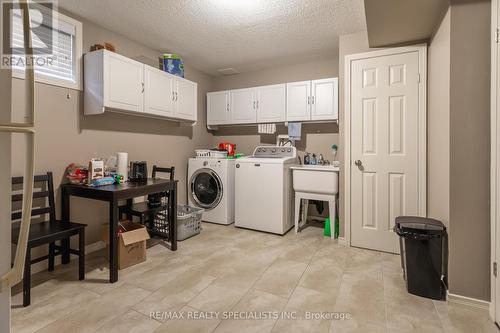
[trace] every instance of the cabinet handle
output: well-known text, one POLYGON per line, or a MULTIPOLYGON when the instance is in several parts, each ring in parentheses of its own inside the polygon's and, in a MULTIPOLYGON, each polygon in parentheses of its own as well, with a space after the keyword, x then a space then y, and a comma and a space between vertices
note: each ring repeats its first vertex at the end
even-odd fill
POLYGON ((312 103, 310 104, 315 104, 315 96, 312 96, 311 99, 312 99, 312 103))
POLYGON ((172 101, 175 101, 175 93, 176 92, 172 91, 172 101))
POLYGON ((258 110, 259 106, 259 102, 257 99, 256 103, 256 107, 258 110))
POLYGON ((144 83, 142 83, 142 93, 144 93, 144 83))
POLYGON ((178 94, 179 93, 175 92, 175 101, 179 100, 178 99, 178 94))
POLYGON ((255 111, 256 107, 256 101, 254 101, 253 104, 253 108, 255 111))
POLYGON ((229 104, 228 103, 226 108, 228 113, 229 111, 229 104))
POLYGON ((308 96, 307 99, 307 103, 309 106, 310 102, 310 96, 308 96))

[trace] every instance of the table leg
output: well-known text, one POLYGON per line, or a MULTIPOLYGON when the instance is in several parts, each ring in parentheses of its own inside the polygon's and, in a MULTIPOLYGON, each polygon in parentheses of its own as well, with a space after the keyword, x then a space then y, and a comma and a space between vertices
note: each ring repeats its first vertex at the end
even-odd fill
POLYGON ((172 252, 177 250, 177 183, 174 184, 174 189, 170 191, 169 205, 170 205, 169 223, 171 248, 172 252))
POLYGON ((110 283, 118 282, 118 238, 117 238, 119 215, 117 199, 110 202, 110 212, 109 220, 110 236, 109 245, 110 271, 110 275, 109 279, 110 283))
POLYGON ((126 216, 127 214, 127 220, 132 221, 132 217, 133 218, 131 213, 131 209, 133 205, 133 199, 127 199, 126 202, 127 211, 126 216))
MULTIPOLYGON (((68 223, 70 220, 70 197, 66 190, 63 186, 61 192, 61 219, 62 219, 61 223, 68 223)), ((61 241, 61 246, 62 264, 68 264, 70 261, 70 238, 66 238, 61 241)))

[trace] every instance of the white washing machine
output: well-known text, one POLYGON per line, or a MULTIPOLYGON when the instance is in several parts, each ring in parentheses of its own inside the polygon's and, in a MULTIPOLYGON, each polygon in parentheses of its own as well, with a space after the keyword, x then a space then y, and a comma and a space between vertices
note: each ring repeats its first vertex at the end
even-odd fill
POLYGON ((293 217, 294 205, 291 166, 298 163, 296 147, 270 146, 260 146, 255 149, 253 156, 236 160, 235 173, 235 226, 245 228, 273 233, 282 235, 292 228, 294 221, 293 217))
POLYGON ((203 221, 227 225, 234 223, 234 178, 235 160, 212 158, 190 158, 188 164, 188 199, 189 205, 205 209, 202 216, 203 221))

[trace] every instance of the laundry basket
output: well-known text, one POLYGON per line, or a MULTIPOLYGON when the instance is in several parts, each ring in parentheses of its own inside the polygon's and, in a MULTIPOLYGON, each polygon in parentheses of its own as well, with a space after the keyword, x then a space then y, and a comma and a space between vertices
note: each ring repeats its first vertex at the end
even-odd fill
POLYGON ((205 209, 192 207, 187 205, 177 205, 177 240, 181 241, 196 235, 201 232, 201 227, 202 213, 205 209))

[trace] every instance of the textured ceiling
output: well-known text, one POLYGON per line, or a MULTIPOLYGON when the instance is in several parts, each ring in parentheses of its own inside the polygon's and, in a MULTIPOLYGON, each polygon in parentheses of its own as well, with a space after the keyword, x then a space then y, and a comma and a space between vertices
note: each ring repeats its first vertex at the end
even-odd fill
POLYGON ((285 63, 292 64, 322 58, 328 55, 336 56, 338 48, 338 36, 366 29, 363 0, 157 0, 59 0, 60 7, 108 29, 119 33, 154 49, 164 52, 173 52, 179 54, 191 65, 209 74, 218 74, 217 69, 232 67, 241 72, 251 71, 285 63))

